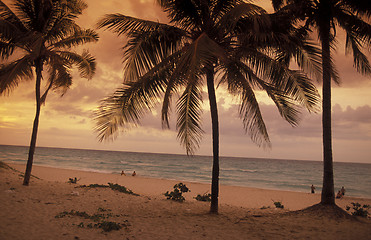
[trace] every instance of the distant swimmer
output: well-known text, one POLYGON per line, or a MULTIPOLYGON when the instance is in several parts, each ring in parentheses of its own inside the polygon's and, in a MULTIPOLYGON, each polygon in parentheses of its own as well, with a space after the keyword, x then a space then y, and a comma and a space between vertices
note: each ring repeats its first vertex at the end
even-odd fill
POLYGON ((315 192, 315 188, 313 184, 312 183, 311 189, 311 193, 314 194, 315 192))
POLYGON ((134 171, 132 174, 132 176, 136 176, 136 172, 134 171))
POLYGON ((121 176, 123 175, 126 176, 126 175, 122 169, 121 176))

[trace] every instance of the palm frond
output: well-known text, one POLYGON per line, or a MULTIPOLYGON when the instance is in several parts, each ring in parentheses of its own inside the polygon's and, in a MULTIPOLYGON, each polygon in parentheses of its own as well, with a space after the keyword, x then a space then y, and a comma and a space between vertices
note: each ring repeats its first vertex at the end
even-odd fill
POLYGON ((319 95, 315 87, 310 80, 306 75, 299 71, 290 70, 287 66, 272 58, 264 54, 257 51, 253 53, 253 49, 247 49, 243 47, 238 49, 241 51, 249 50, 249 57, 244 60, 252 66, 260 75, 265 77, 269 83, 275 87, 275 88, 280 89, 286 94, 294 99, 310 111, 316 112, 319 99, 319 95))
POLYGON ((281 91, 271 86, 267 86, 267 87, 263 89, 267 92, 268 96, 272 99, 276 106, 279 111, 280 115, 291 125, 293 126, 297 126, 300 120, 300 113, 298 104, 291 98, 281 91))
POLYGON ((45 30, 46 34, 45 39, 49 44, 49 45, 53 45, 53 44, 62 40, 69 37, 77 32, 83 31, 80 26, 76 24, 74 19, 71 19, 66 17, 60 16, 56 16, 58 17, 53 24, 50 24, 49 28, 45 30))
POLYGON ((361 47, 360 43, 356 37, 357 36, 352 35, 352 33, 347 33, 346 44, 347 50, 352 52, 353 54, 354 66, 357 70, 359 72, 366 75, 371 73, 371 67, 366 55, 362 53, 360 49, 361 47))
POLYGON ((371 67, 366 55, 361 51, 362 48, 367 49, 371 49, 371 25, 365 22, 357 16, 350 14, 346 13, 343 11, 339 10, 335 12, 337 18, 336 18, 339 24, 346 32, 346 48, 347 52, 353 52, 354 66, 360 73, 365 74, 371 74, 371 67))
POLYGON ((96 127, 95 129, 98 134, 98 139, 101 141, 115 138, 118 134, 117 132, 120 127, 124 128, 129 128, 131 124, 137 125, 144 114, 150 111, 158 103, 158 99, 165 90, 167 84, 166 80, 172 68, 165 68, 159 68, 143 76, 135 82, 126 82, 121 88, 117 89, 113 95, 106 98, 101 101, 101 105, 99 107, 94 113, 94 119, 96 123, 96 127))
POLYGON ((53 64, 50 65, 49 77, 48 82, 51 83, 51 86, 53 90, 58 90, 62 92, 61 95, 63 96, 72 84, 72 76, 68 68, 63 63, 63 59, 59 59, 61 60, 60 62, 54 61, 53 60, 53 64))
POLYGON ((262 8, 258 6, 251 3, 240 3, 231 9, 226 13, 222 17, 217 24, 217 28, 225 28, 225 30, 226 34, 230 34, 231 31, 240 23, 241 19, 245 19, 251 17, 255 19, 260 19, 255 17, 262 14, 266 14, 266 11, 262 8))
POLYGON ((206 14, 202 10, 201 3, 200 1, 184 0, 180 1, 168 0, 157 0, 157 2, 168 15, 170 22, 176 24, 174 25, 179 26, 183 29, 186 30, 190 29, 194 29, 202 25, 202 14, 206 14))
POLYGON ((130 34, 134 32, 149 32, 156 29, 160 26, 166 27, 170 27, 166 24, 162 24, 157 22, 146 20, 144 20, 120 14, 106 14, 105 17, 100 20, 97 24, 97 28, 106 28, 118 34, 118 35, 125 34, 130 34))
POLYGON ((197 84, 194 82, 199 80, 200 76, 204 74, 203 70, 205 66, 211 66, 218 59, 226 59, 226 54, 222 48, 205 34, 201 34, 198 38, 194 40, 191 44, 186 46, 182 49, 181 54, 178 59, 175 63, 175 68, 169 80, 168 86, 165 93, 164 98, 162 109, 162 123, 163 127, 169 127, 168 118, 168 113, 170 106, 171 97, 176 88, 183 85, 185 87, 190 84, 192 85, 197 84))
POLYGON ((195 79, 195 75, 200 74, 202 70, 205 66, 212 66, 219 59, 226 62, 227 56, 225 50, 214 41, 207 36, 207 34, 203 33, 189 45, 184 48, 184 53, 179 60, 177 67, 173 74, 177 75, 178 74, 184 76, 185 79, 195 79))
POLYGON ((201 127, 201 119, 202 107, 201 109, 202 97, 201 90, 199 85, 199 81, 192 81, 186 88, 183 94, 179 99, 177 103, 177 110, 178 116, 177 121, 178 139, 180 139, 181 143, 185 148, 188 155, 193 155, 195 150, 198 148, 202 137, 203 131, 201 127))
POLYGON ((223 1, 216 1, 212 2, 212 14, 211 18, 216 22, 218 22, 224 16, 229 13, 229 11, 233 8, 238 4, 239 4, 244 2, 240 0, 225 0, 223 1))
POLYGON ((129 39, 124 48, 125 77, 123 78, 133 80, 137 79, 148 71, 154 66, 158 64, 166 58, 179 51, 184 37, 183 32, 176 28, 166 25, 162 25, 149 32, 145 31, 138 31, 129 35, 129 39))
POLYGON ((11 55, 13 54, 15 47, 15 45, 11 43, 2 41, 0 39, 0 56, 2 59, 6 59, 11 55))
POLYGON ((29 57, 31 56, 27 55, 22 58, 18 60, 14 61, 10 63, 0 65, 0 95, 10 91, 17 87, 19 82, 23 80, 30 80, 33 76, 32 66, 33 62, 34 59, 33 59, 29 57))
POLYGON ((67 7, 70 12, 74 14, 82 14, 82 11, 88 7, 88 5, 82 0, 69 0, 64 2, 62 1, 61 3, 63 7, 63 4, 66 8, 67 7))
POLYGON ((283 6, 287 4, 287 1, 285 0, 273 0, 271 1, 274 9, 276 11, 280 10, 283 6))
POLYGON ((81 55, 70 51, 57 51, 60 55, 60 56, 64 58, 66 63, 64 64, 75 65, 76 65, 79 71, 81 77, 84 78, 91 79, 95 73, 96 67, 96 65, 95 58, 86 50, 85 49, 81 55))
POLYGON ((250 136, 253 142, 254 142, 259 146, 270 147, 270 142, 267 130, 259 107, 258 102, 255 97, 255 94, 249 82, 258 82, 259 78, 250 68, 243 63, 239 61, 234 60, 227 63, 221 71, 221 83, 226 83, 228 87, 228 91, 233 95, 240 97, 240 102, 239 115, 243 122, 244 129, 250 136))
POLYGON ((41 97, 41 103, 44 104, 46 100, 49 90, 53 89, 52 90, 61 92, 61 96, 63 96, 67 91, 72 84, 72 77, 68 69, 64 64, 63 66, 63 60, 62 58, 60 62, 54 60, 48 71, 48 81, 47 86, 44 92, 41 97))
POLYGON ((20 32, 19 31, 23 32, 27 32, 27 30, 20 18, 5 4, 0 0, 0 24, 2 28, 1 32, 0 34, 4 36, 5 36, 12 33, 11 31, 4 31, 7 30, 2 27, 6 24, 7 24, 9 28, 9 29, 16 30, 16 32, 20 32))
POLYGON ((252 140, 259 146, 270 147, 270 142, 268 133, 262 116, 258 102, 255 97, 254 91, 250 86, 244 79, 240 79, 241 88, 240 99, 240 104, 239 113, 243 123, 245 131, 248 132, 252 140))
POLYGON ((77 32, 76 32, 71 36, 69 36, 51 45, 51 47, 56 48, 69 48, 80 45, 85 43, 96 42, 97 42, 99 38, 97 33, 92 30, 88 29, 86 30, 81 30, 77 32))
POLYGON ((349 13, 336 8, 335 10, 337 10, 334 14, 337 21, 340 27, 344 29, 348 34, 350 34, 359 41, 361 46, 366 49, 371 49, 371 26, 370 21, 366 21, 360 16, 349 13))
POLYGON ((345 9, 349 9, 353 12, 358 13, 364 15, 369 18, 370 16, 371 18, 371 4, 369 1, 359 0, 344 0, 341 2, 345 5, 345 9))
POLYGON ((184 81, 182 77, 184 77, 177 74, 173 74, 173 71, 176 66, 175 62, 176 63, 183 53, 183 51, 181 50, 171 56, 171 61, 166 61, 172 64, 167 65, 170 71, 169 70, 168 80, 169 78, 167 85, 163 98, 163 102, 161 112, 161 117, 162 127, 165 128, 169 128, 169 113, 171 105, 172 96, 183 83, 184 81))

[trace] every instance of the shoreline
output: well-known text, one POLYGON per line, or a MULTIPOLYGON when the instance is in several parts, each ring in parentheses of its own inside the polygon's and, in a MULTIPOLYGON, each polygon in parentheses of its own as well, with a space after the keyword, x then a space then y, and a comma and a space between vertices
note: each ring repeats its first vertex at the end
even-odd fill
MULTIPOLYGON (((193 199, 198 194, 211 193, 211 184, 188 181, 184 181, 162 178, 155 178, 137 175, 133 177, 129 174, 126 176, 121 176, 120 173, 109 173, 70 169, 59 168, 47 166, 33 165, 32 175, 49 182, 54 182, 67 183, 69 178, 79 178, 78 185, 101 184, 114 183, 124 186, 136 193, 146 196, 154 197, 160 199, 165 199, 163 193, 173 190, 173 186, 181 181, 192 191, 184 194, 186 201, 197 201, 193 199)), ((320 192, 314 194, 302 192, 294 191, 271 189, 266 189, 242 186, 222 185, 221 183, 219 193, 219 203, 232 206, 257 209, 267 207, 274 208, 274 202, 279 200, 285 207, 285 209, 292 211, 306 208, 320 202, 321 195, 320 192)), ((335 199, 337 205, 345 210, 348 205, 352 202, 358 202, 371 205, 371 198, 359 197, 354 197, 345 195, 342 199, 335 199)), ((24 173, 25 164, 5 162, 10 166, 19 171, 24 173)))

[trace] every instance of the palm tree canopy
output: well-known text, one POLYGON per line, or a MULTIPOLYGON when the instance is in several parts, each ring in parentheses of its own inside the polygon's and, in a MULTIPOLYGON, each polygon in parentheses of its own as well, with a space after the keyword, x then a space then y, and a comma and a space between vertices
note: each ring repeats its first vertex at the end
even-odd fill
POLYGON ((98 35, 92 30, 80 28, 73 20, 88 6, 81 0, 15 0, 12 9, 10 8, 0 0, 0 57, 7 62, 0 65, 0 94, 8 93, 12 90, 22 81, 30 80, 34 75, 34 69, 36 61, 40 61, 48 73, 47 86, 45 92, 42 97, 42 101, 45 101, 46 93, 51 89, 61 89, 63 94, 72 83, 71 68, 76 65, 81 77, 91 79, 95 71, 95 59, 87 50, 80 54, 70 50, 71 47, 77 46, 86 43, 98 41, 98 35), (9 57, 13 55, 12 59, 9 57))
POLYGON ((176 103, 178 137, 186 149, 188 154, 192 154, 199 145, 203 133, 201 121, 202 90, 207 72, 214 70, 218 85, 225 86, 231 94, 239 99, 240 103, 239 113, 245 129, 258 145, 269 145, 269 138, 255 94, 253 90, 264 90, 276 104, 281 115, 292 125, 297 124, 299 111, 298 106, 303 105, 311 111, 316 111, 318 96, 316 89, 306 75, 299 71, 289 70, 288 59, 294 57, 302 68, 320 69, 319 52, 313 44, 302 40, 304 32, 292 26, 291 19, 280 14, 267 14, 265 10, 249 2, 240 0, 186 0, 182 1, 168 0, 158 0, 157 2, 168 15, 170 23, 165 24, 118 14, 107 14, 98 24, 98 28, 106 28, 120 35, 124 34, 128 37, 128 41, 123 48, 125 72, 123 86, 112 95, 103 100, 96 114, 97 130, 100 140, 110 139, 117 135, 119 127, 129 127, 133 124, 138 124, 142 116, 153 109, 162 98, 162 122, 164 127, 169 127, 170 106, 174 95, 180 96, 176 103))
MULTIPOLYGON (((346 34, 346 49, 348 53, 352 53, 354 66, 357 70, 359 72, 366 75, 371 73, 371 66, 366 56, 362 51, 362 47, 368 51, 371 49, 371 26, 370 22, 371 12, 371 1, 353 0, 272 0, 273 5, 276 10, 285 8, 293 10, 290 12, 299 18, 303 19, 307 28, 312 27, 318 30, 318 38, 322 41, 321 37, 324 30, 323 25, 324 22, 330 22, 330 45, 334 48, 337 30, 336 31, 336 26, 344 30, 346 34)), ((332 63, 332 78, 336 81, 338 81, 338 77, 334 74, 335 70, 332 63)))

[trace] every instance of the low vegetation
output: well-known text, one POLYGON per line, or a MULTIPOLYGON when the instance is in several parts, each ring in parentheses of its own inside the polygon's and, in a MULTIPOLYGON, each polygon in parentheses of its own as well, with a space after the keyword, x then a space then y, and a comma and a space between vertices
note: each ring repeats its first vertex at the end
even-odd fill
POLYGON ((174 201, 181 202, 185 201, 185 199, 183 195, 181 195, 185 192, 190 192, 189 188, 184 184, 183 183, 179 183, 173 186, 174 190, 170 192, 168 191, 165 193, 163 194, 168 198, 166 199, 170 199, 174 201))
POLYGON ((280 208, 283 209, 284 207, 284 205, 279 201, 273 201, 274 204, 276 208, 280 208))
POLYGON ((122 215, 113 215, 109 209, 107 210, 102 208, 98 208, 98 212, 91 215, 87 213, 84 210, 83 212, 72 210, 68 212, 69 211, 66 211, 62 212, 55 216, 55 218, 74 217, 79 217, 87 220, 94 221, 92 222, 84 223, 83 221, 76 225, 81 228, 99 228, 103 230, 105 232, 109 232, 115 230, 119 230, 124 227, 127 228, 129 225, 128 221, 126 220, 122 223, 113 222, 108 220, 111 217, 119 217, 122 215))
POLYGON ((198 201, 211 202, 211 195, 212 194, 208 193, 209 194, 205 193, 202 195, 199 194, 194 198, 198 201))
POLYGON ((81 188, 109 188, 115 191, 119 191, 120 192, 137 196, 139 196, 140 195, 133 192, 133 191, 129 189, 124 186, 122 186, 118 184, 108 183, 108 185, 95 184, 85 185, 78 186, 81 188))
POLYGON ((346 209, 347 211, 351 211, 351 214, 354 216, 358 216, 367 218, 370 214, 369 215, 368 209, 370 209, 370 205, 365 205, 367 204, 361 205, 360 203, 356 202, 351 202, 352 206, 353 207, 347 206, 346 209), (351 210, 352 207, 352 212, 351 210))

